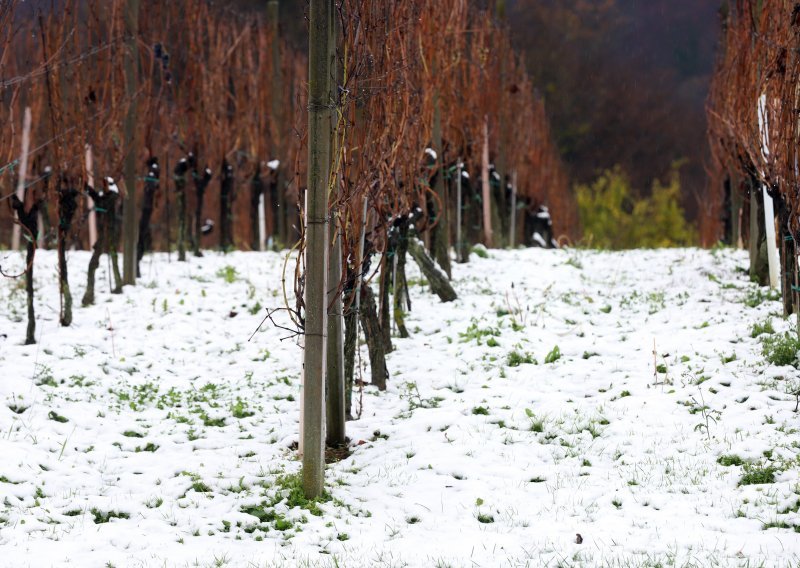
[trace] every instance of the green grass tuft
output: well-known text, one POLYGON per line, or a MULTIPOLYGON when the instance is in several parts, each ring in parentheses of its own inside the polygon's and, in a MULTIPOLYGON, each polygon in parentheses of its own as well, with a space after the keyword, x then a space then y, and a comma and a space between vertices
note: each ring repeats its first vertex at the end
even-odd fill
POLYGON ((233 283, 237 279, 238 275, 236 268, 230 265, 228 265, 216 271, 216 275, 221 278, 227 283, 233 283))
POLYGON ((538 364, 535 358, 533 358, 530 354, 526 353, 521 353, 515 350, 509 353, 506 360, 507 366, 512 367, 517 367, 523 364, 538 364))
POLYGON ((561 358, 562 356, 560 349, 557 344, 545 357, 545 364, 550 364, 555 362, 561 358))
POLYGON ((130 519, 130 514, 125 512, 115 511, 103 511, 96 508, 92 508, 90 512, 93 515, 95 524, 99 524, 108 523, 112 519, 116 518, 121 519, 130 519))
POLYGON ((766 465, 759 463, 744 463, 744 474, 739 482, 739 486, 762 484, 769 484, 774 483, 777 469, 774 465, 766 465))
POLYGON ((717 463, 723 466, 727 467, 736 466, 740 466, 744 465, 745 461, 740 457, 736 455, 722 455, 717 459, 717 463))
POLYGON ((755 322, 752 327, 750 336, 753 338, 766 334, 774 334, 775 332, 771 318, 769 318, 762 323, 755 322))

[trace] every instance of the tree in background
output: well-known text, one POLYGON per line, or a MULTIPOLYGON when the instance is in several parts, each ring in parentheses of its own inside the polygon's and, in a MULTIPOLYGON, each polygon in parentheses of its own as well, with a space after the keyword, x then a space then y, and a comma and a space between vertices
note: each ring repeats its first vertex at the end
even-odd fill
POLYGON ((706 180, 705 99, 712 71, 718 30, 716 12, 719 2, 700 2, 693 0, 517 0, 508 3, 509 21, 515 46, 524 53, 527 67, 545 101, 556 141, 571 177, 580 183, 589 183, 604 171, 618 164, 630 177, 633 187, 646 190, 654 179, 670 176, 671 164, 677 160, 685 160, 681 173, 682 202, 692 218, 696 211, 695 195, 702 193, 706 180))
POLYGON ((575 191, 586 243, 590 246, 605 249, 653 248, 694 245, 697 240, 696 231, 687 221, 680 203, 680 180, 678 167, 674 165, 669 176, 669 182, 665 184, 656 179, 649 197, 637 198, 629 179, 619 167, 608 170, 590 185, 579 185, 575 191))

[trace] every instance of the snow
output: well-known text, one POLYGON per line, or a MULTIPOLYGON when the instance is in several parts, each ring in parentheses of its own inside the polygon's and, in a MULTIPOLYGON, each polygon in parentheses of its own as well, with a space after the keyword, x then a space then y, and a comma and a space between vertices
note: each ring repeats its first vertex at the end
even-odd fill
MULTIPOLYGON (((181 264, 161 253, 145 257, 137 287, 110 296, 106 262, 97 270, 96 306, 75 308, 72 328, 58 327, 57 258, 53 251, 36 252, 37 345, 25 346, 25 299, 22 281, 0 279, 0 394, 5 404, 0 405, 0 546, 3 566, 483 566, 798 565, 800 540, 790 528, 763 528, 766 522, 798 526, 798 419, 789 387, 799 379, 794 368, 767 365, 750 327, 771 317, 777 332, 793 329, 776 300, 752 301, 768 293, 748 282, 746 253, 726 249, 607 252, 531 249, 497 252, 452 267, 459 300, 444 305, 431 295, 409 259, 413 311, 406 318, 410 339, 393 338, 388 391, 363 390, 361 419, 347 423, 353 454, 327 468, 327 488, 334 500, 321 504, 322 517, 286 504, 280 476, 296 473, 301 351, 288 332, 266 323, 249 343, 267 308, 281 307, 284 257, 276 253, 215 253, 181 264), (744 467, 718 464, 724 454, 775 467, 775 483, 738 486, 744 467), (241 510, 267 501, 281 521, 259 521, 241 510), (110 511, 128 516, 102 522, 110 511)), ((73 298, 83 295, 89 252, 70 252, 69 263, 73 298)), ((3 269, 18 268, 22 255, 1 253, 3 269)), ((362 348, 357 375, 369 379, 366 346, 362 348)), ((290 326, 284 312, 276 314, 277 324, 290 326)))

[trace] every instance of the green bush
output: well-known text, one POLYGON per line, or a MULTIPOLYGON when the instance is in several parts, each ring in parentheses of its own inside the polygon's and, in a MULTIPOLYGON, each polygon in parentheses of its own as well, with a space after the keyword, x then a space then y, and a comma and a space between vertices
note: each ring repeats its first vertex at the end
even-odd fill
POLYGON ((678 167, 674 166, 670 174, 669 183, 665 185, 658 180, 654 181, 651 193, 648 197, 637 198, 631 188, 629 179, 618 165, 615 169, 607 170, 590 185, 580 185, 576 187, 576 197, 585 239, 593 247, 611 249, 656 248, 694 245, 697 240, 696 230, 687 222, 680 201, 681 188, 678 167))
POLYGON ((481 258, 489 258, 489 254, 487 249, 483 244, 477 244, 472 247, 471 252, 475 254, 481 258))
POLYGON ((800 339, 794 334, 786 332, 783 334, 770 335, 762 339, 762 353, 769 362, 775 365, 782 366, 789 365, 798 367, 798 351, 800 351, 800 339))

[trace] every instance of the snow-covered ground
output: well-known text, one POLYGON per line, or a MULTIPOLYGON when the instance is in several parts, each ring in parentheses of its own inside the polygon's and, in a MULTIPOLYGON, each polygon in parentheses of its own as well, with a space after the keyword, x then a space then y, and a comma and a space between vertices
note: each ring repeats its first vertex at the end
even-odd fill
MULTIPOLYGON (((781 305, 746 280, 744 252, 690 250, 612 252, 500 250, 453 268, 458 302, 440 305, 412 269, 411 339, 395 338, 387 393, 367 387, 355 396, 364 407, 360 419, 347 424, 353 454, 327 468, 328 502, 295 507, 297 461, 300 349, 285 331, 267 324, 248 342, 267 308, 282 306, 282 256, 272 253, 211 254, 181 264, 161 253, 145 259, 139 286, 109 295, 105 258, 98 273, 96 306, 80 308, 89 256, 79 252, 69 255, 75 305, 73 327, 59 328, 55 255, 47 251, 37 254, 37 345, 26 346, 24 281, 0 280, 0 566, 354 566, 797 566, 800 561, 799 415, 794 412, 797 370, 767 364, 750 327, 771 317, 777 333, 793 327, 779 316, 781 305)), ((361 374, 368 381, 367 351, 362 347, 361 374)))

